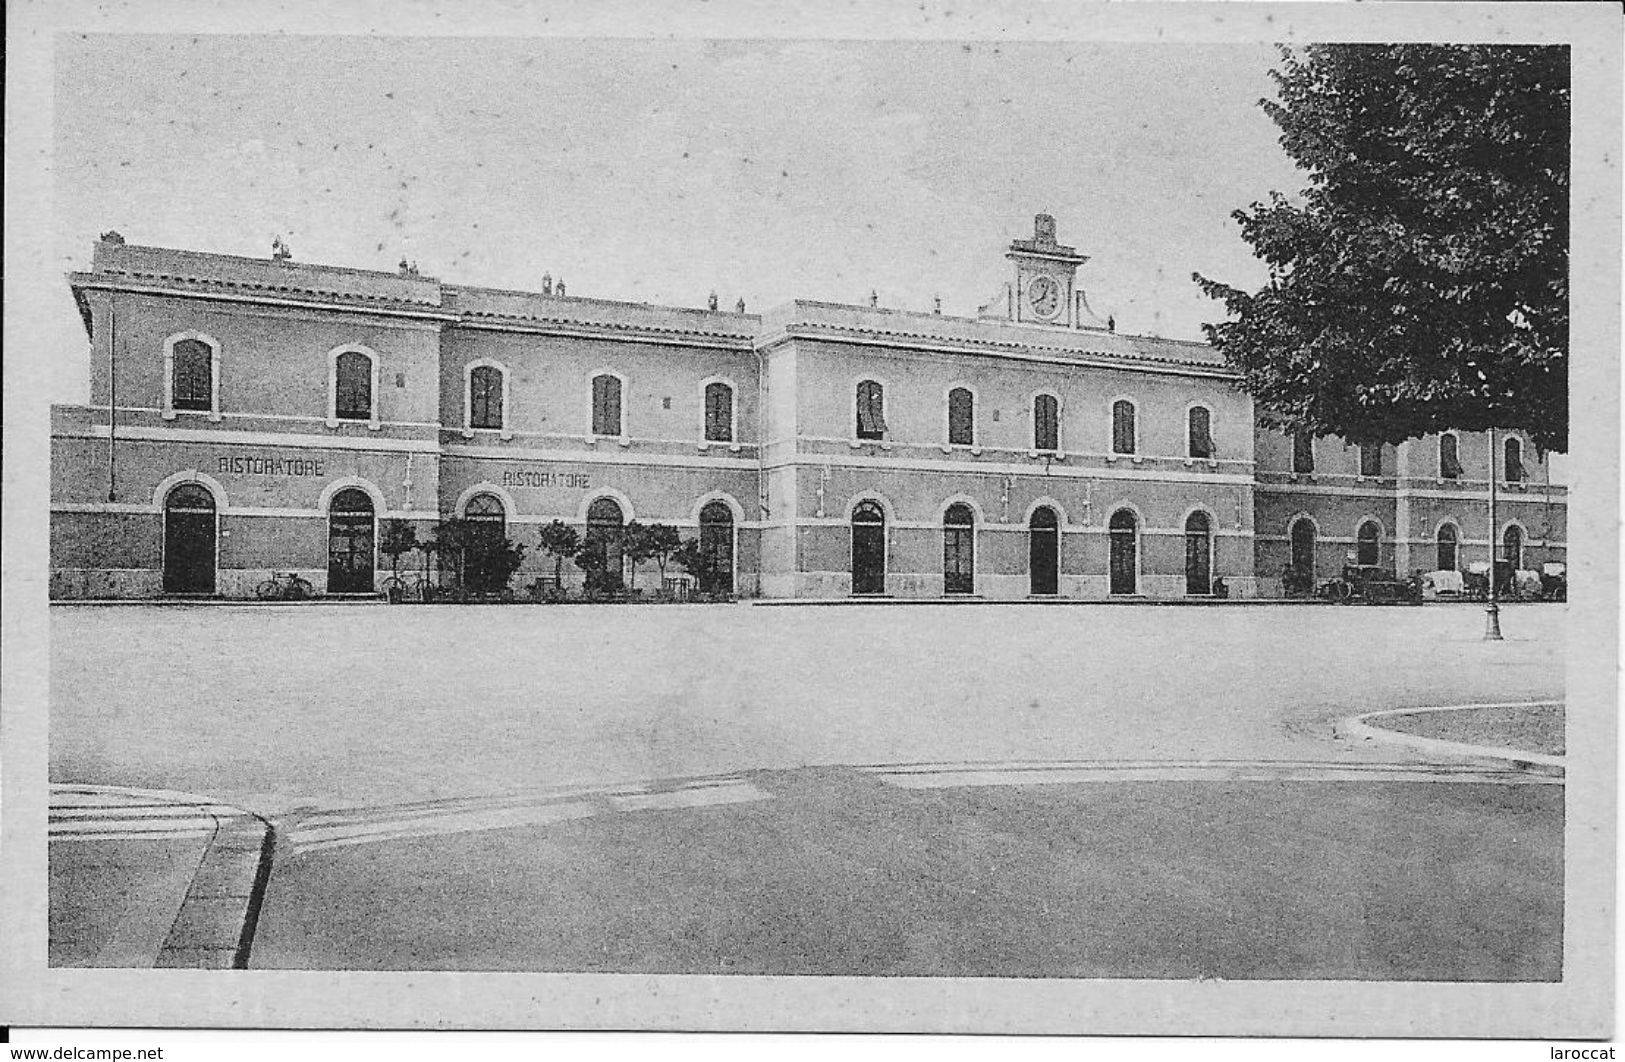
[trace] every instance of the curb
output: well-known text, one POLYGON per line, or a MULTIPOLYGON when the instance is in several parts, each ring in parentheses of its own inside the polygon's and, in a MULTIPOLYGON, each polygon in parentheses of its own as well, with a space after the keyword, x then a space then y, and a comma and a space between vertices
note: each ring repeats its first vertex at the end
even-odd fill
POLYGON ((53 793, 110 794, 155 801, 196 812, 199 818, 214 823, 204 850, 152 964, 155 968, 246 969, 276 846, 276 832, 267 820, 249 811, 192 794, 169 790, 66 783, 51 785, 53 793))
POLYGON ((1391 716, 1490 708, 1536 707, 1564 703, 1552 700, 1522 702, 1482 703, 1392 709, 1368 713, 1341 720, 1334 725, 1334 737, 1350 740, 1375 741, 1448 756, 1507 763, 1525 772, 1561 776, 1566 773, 1566 757, 1494 746, 1476 745, 1408 734, 1368 722, 1391 716))
POLYGON ((269 876, 275 845, 275 832, 269 823, 250 812, 244 812, 220 821, 155 962, 156 968, 246 969, 269 876))

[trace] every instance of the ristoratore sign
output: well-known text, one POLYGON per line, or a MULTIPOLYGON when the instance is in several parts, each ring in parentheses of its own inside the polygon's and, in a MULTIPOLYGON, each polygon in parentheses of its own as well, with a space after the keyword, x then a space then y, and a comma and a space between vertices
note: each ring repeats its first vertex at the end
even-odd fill
POLYGON ((590 477, 587 473, 565 473, 542 470, 518 470, 503 472, 502 486, 506 488, 519 487, 544 488, 555 487, 587 489, 591 486, 590 477))
POLYGON ((315 458, 293 457, 273 454, 264 456, 256 455, 222 456, 218 458, 217 472, 221 474, 255 475, 260 476, 312 476, 319 477, 324 474, 324 462, 315 458))

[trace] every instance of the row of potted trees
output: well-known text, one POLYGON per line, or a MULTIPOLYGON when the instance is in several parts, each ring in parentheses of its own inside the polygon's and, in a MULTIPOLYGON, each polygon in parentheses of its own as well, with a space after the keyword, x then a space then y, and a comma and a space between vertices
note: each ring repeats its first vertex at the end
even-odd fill
MULTIPOLYGON (((391 561, 392 575, 386 582, 392 600, 512 600, 515 596, 511 584, 526 555, 526 545, 505 536, 501 524, 458 518, 440 519, 427 538, 420 538, 415 524, 395 519, 384 523, 378 550, 391 561), (417 554, 417 576, 410 584, 400 576, 402 568, 411 554, 417 554)), ((715 592, 713 562, 695 538, 685 538, 671 525, 633 521, 612 531, 590 528, 586 534, 558 519, 540 528, 536 545, 554 559, 553 580, 537 579, 524 589, 532 600, 559 601, 570 599, 563 580, 563 564, 571 560, 584 574, 582 596, 588 600, 644 599, 645 595, 636 586, 637 567, 653 560, 657 567, 662 585, 651 595, 656 600, 673 598, 665 589, 668 568, 674 564, 693 578, 704 597, 729 596, 715 592), (618 540, 618 552, 609 540, 611 535, 618 540), (616 551, 620 562, 609 570, 616 551)))

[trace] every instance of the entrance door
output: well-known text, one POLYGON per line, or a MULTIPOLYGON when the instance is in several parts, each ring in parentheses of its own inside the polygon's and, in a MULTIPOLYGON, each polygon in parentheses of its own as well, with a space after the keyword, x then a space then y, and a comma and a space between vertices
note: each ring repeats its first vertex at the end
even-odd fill
POLYGON ((329 536, 328 593, 370 593, 374 591, 374 510, 370 497, 360 489, 348 488, 335 495, 330 505, 329 536))
POLYGON ((717 595, 732 595, 734 591, 734 528, 732 512, 724 502, 714 500, 702 508, 700 516, 700 547, 704 565, 699 578, 699 588, 702 593, 717 595))
POLYGON ((505 527, 505 510, 500 500, 493 495, 483 494, 470 499, 464 513, 468 530, 465 577, 467 588, 472 591, 489 593, 503 590, 507 584, 506 574, 502 569, 502 554, 506 540, 505 527))
POLYGON ((1137 593, 1137 523, 1133 513, 1126 509, 1119 511, 1112 516, 1109 526, 1110 548, 1110 593, 1116 595, 1131 595, 1137 593))
POLYGON ((968 505, 957 503, 947 509, 944 520, 944 591, 948 594, 974 594, 974 514, 968 505))
POLYGON ((1312 589, 1315 582, 1316 533, 1314 524, 1306 518, 1300 518, 1290 527, 1290 545, 1291 567, 1301 581, 1312 589))
POLYGON ((624 556, 623 551, 625 518, 622 509, 613 498, 602 497, 592 502, 587 512, 587 531, 582 550, 602 558, 587 574, 588 591, 599 592, 619 591, 624 585, 624 556))
POLYGON ((1057 595, 1058 589, 1059 519, 1054 509, 1040 506, 1031 516, 1029 526, 1029 549, 1030 593, 1034 595, 1057 595))
POLYGON ((1186 595, 1208 595, 1212 593, 1212 544, 1209 519, 1205 513, 1193 512, 1187 520, 1185 529, 1186 539, 1186 595))
POLYGON ((857 594, 883 594, 885 590, 885 522, 883 510, 873 501, 862 501, 855 509, 852 516, 852 593, 857 594))
POLYGON ((211 594, 215 592, 216 544, 216 511, 212 494, 199 484, 183 484, 171 490, 165 501, 163 556, 163 590, 167 593, 190 594, 211 594))

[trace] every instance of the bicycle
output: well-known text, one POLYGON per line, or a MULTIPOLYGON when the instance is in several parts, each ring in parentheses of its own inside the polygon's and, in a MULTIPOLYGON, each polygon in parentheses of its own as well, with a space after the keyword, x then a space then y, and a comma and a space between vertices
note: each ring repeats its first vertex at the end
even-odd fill
POLYGON ((423 601, 428 599, 426 580, 421 577, 404 578, 399 575, 393 575, 381 583, 381 589, 390 603, 395 604, 411 601, 423 601))
POLYGON ((276 600, 295 601, 307 599, 314 595, 313 585, 295 572, 276 572, 270 578, 258 584, 255 591, 257 598, 261 600, 276 600))

